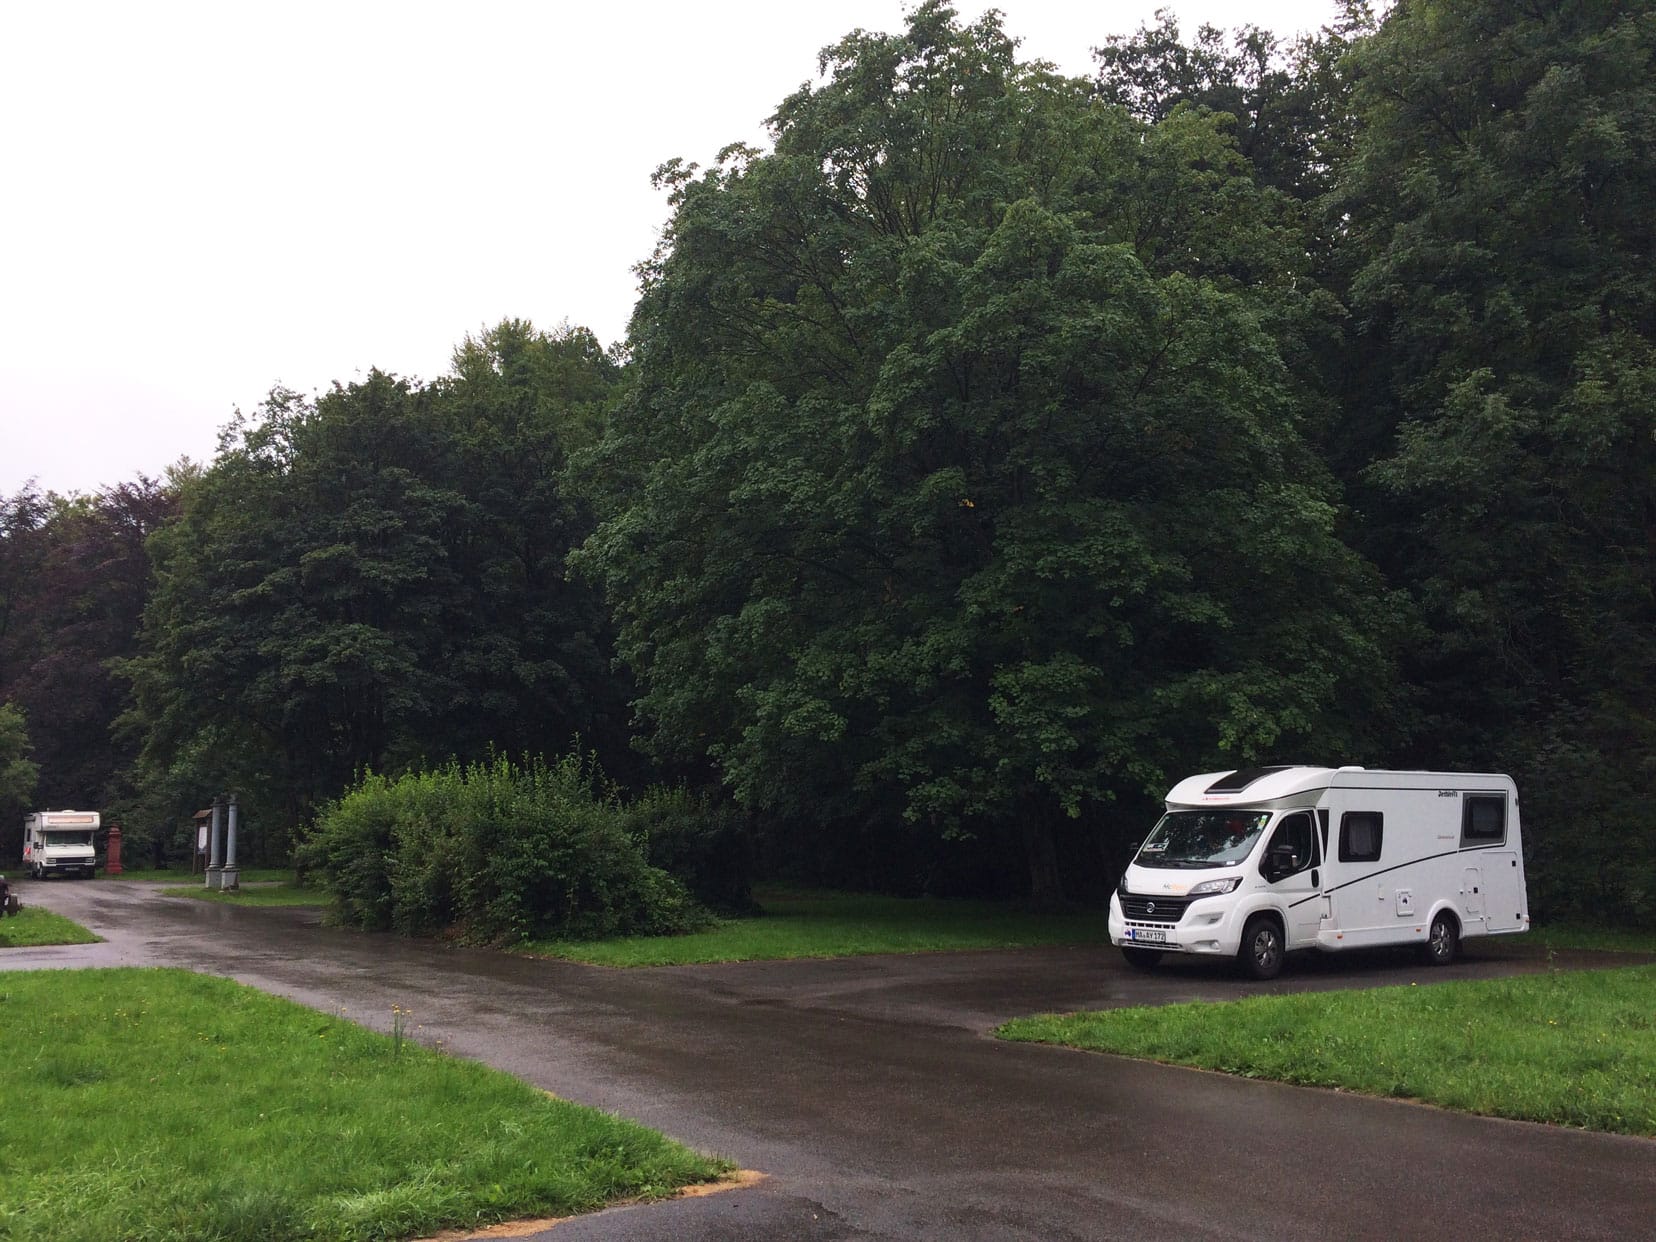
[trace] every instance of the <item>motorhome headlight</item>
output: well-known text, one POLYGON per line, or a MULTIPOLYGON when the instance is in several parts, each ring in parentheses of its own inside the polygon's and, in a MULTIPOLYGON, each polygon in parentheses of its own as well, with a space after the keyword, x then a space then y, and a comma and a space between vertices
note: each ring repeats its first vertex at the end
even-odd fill
POLYGON ((1242 876, 1234 876, 1209 880, 1197 884, 1190 889, 1187 895, 1192 898, 1226 894, 1235 890, 1241 883, 1242 876))

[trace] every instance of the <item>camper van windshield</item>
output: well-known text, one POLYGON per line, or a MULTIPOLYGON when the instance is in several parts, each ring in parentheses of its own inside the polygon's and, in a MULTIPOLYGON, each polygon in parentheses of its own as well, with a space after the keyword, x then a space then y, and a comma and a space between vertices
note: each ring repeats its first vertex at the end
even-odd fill
POLYGON ((1145 840, 1136 858, 1138 865, 1150 867, 1196 868, 1239 864, 1246 858, 1271 817, 1269 811, 1226 809, 1196 811, 1174 811, 1166 813, 1145 840))
POLYGON ((84 831, 52 831, 47 833, 45 837, 45 844, 52 846, 88 846, 92 844, 92 834, 90 830, 84 831))

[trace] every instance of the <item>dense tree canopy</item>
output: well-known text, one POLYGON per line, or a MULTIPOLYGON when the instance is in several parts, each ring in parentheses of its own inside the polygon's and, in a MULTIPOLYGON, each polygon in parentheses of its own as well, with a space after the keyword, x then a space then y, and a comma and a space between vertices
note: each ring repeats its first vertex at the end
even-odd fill
POLYGON ((1166 120, 1181 106, 1226 116, 1238 150, 1253 166, 1261 183, 1303 200, 1314 200, 1328 192, 1349 151, 1355 125, 1350 103, 1350 74, 1343 60, 1357 37, 1374 30, 1374 18, 1367 0, 1344 0, 1337 21, 1318 33, 1300 36, 1288 45, 1268 31, 1249 24, 1230 35, 1210 25, 1199 26, 1190 44, 1182 41, 1174 12, 1160 9, 1154 26, 1145 25, 1132 36, 1111 36, 1096 50, 1098 95, 1152 124, 1166 120))
POLYGON ((902 36, 854 35, 824 55, 825 82, 787 99, 774 117, 774 154, 739 153, 705 174, 670 168, 676 212, 633 322, 637 382, 602 451, 615 485, 586 557, 609 586, 654 742, 668 753, 706 752, 741 799, 799 822, 900 812, 943 833, 1008 834, 1021 839, 1038 894, 1059 888, 1051 828, 1212 753, 1244 759, 1308 743, 1360 751, 1386 671, 1379 580, 1332 535, 1337 497, 1296 429, 1305 412, 1280 344, 1316 314, 1283 259, 1293 244, 1213 118, 1183 112, 1151 128, 1089 100, 1088 86, 1018 62, 993 16, 963 28, 941 7, 924 6, 902 36))
POLYGON ((276 391, 255 416, 232 424, 214 466, 185 490, 182 516, 154 541, 158 582, 144 621, 145 655, 126 666, 136 691, 131 724, 146 735, 145 783, 155 816, 232 784, 255 794, 263 814, 291 824, 362 770, 485 753, 489 747, 566 746, 577 732, 614 740, 622 704, 608 673, 603 617, 590 590, 566 580, 562 559, 584 532, 580 510, 565 498, 558 482, 567 440, 584 439, 613 382, 613 367, 584 330, 547 335, 511 321, 461 346, 452 378, 426 386, 377 372, 311 400, 276 391))
POLYGON ((8 858, 21 854, 22 818, 33 799, 40 768, 29 758, 31 749, 23 712, 15 704, 0 702, 0 817, 0 858, 8 858))
MULTIPOLYGON (((1355 53, 1361 137, 1337 201, 1350 226, 1358 348, 1380 360, 1389 384, 1350 403, 1354 430, 1395 429, 1395 445, 1373 468, 1376 555, 1415 592, 1432 632, 1413 676, 1429 691, 1424 752, 1443 762, 1519 766, 1553 823, 1639 824, 1637 851, 1656 856, 1647 792, 1656 771, 1656 161, 1656 10, 1644 3, 1515 6, 1487 1, 1409 0, 1355 53)), ((1626 856, 1626 845, 1594 832, 1556 854, 1626 856)), ((1646 913, 1656 913, 1656 891, 1643 890, 1646 913)))
POLYGON ((146 540, 176 511, 174 484, 143 477, 84 497, 43 496, 30 487, 0 505, 0 701, 11 699, 25 712, 40 782, 32 792, 44 807, 100 807, 119 799, 133 754, 132 740, 116 737, 110 726, 123 710, 126 686, 114 675, 113 664, 135 653, 137 627, 150 587, 146 540))
POLYGON ((30 484, 14 495, 0 500, 0 693, 22 674, 47 640, 35 623, 33 613, 38 604, 42 583, 52 560, 49 525, 52 503, 30 484))
POLYGON ((34 796, 40 768, 30 758, 31 747, 23 712, 14 703, 0 703, 0 809, 10 816, 26 806, 34 796))

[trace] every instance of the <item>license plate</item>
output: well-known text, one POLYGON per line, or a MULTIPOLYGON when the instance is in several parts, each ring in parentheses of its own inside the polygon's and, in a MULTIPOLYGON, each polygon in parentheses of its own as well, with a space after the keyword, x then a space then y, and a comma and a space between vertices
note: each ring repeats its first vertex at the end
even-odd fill
POLYGON ((1167 934, 1164 930, 1154 929, 1131 928, 1127 930, 1129 939, 1146 942, 1165 943, 1167 939, 1167 934))

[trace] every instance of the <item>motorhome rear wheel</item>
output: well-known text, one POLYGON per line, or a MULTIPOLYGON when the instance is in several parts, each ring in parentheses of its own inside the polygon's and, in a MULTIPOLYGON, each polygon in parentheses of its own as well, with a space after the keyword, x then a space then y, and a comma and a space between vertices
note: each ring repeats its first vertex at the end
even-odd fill
POLYGON ((1429 963, 1436 966, 1445 966, 1455 961, 1458 949, 1458 928, 1452 916, 1445 912, 1437 914, 1431 925, 1426 946, 1426 956, 1429 963))

